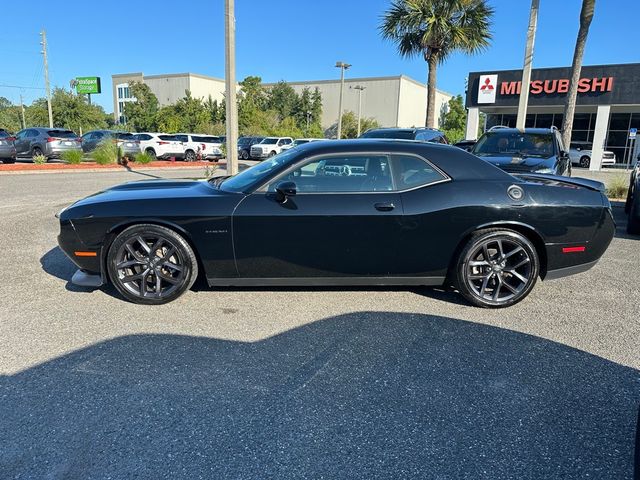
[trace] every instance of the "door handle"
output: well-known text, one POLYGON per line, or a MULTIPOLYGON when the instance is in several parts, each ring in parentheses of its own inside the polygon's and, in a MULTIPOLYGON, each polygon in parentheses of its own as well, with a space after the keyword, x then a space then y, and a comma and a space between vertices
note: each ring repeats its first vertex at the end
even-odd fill
POLYGON ((374 207, 379 211, 391 211, 395 208, 395 204, 388 202, 390 203, 378 203, 374 204, 374 207))

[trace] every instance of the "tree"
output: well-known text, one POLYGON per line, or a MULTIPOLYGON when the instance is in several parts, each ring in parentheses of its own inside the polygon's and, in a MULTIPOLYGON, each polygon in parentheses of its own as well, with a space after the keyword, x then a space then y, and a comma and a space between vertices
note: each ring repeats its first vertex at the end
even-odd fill
MULTIPOLYGON (((356 114, 352 111, 344 111, 342 118, 342 134, 341 138, 345 139, 352 138, 356 138, 358 129, 356 114)), ((370 129, 379 128, 380 124, 373 118, 361 118, 361 131, 364 132, 370 129)), ((337 122, 329 128, 325 133, 329 138, 333 138, 337 136, 337 122)))
POLYGON ((449 100, 448 105, 448 110, 444 115, 442 127, 448 139, 452 144, 464 139, 465 135, 466 121, 466 111, 464 105, 462 95, 456 95, 449 100))
POLYGON ((0 97, 0 127, 14 133, 22 128, 20 107, 15 105, 5 97, 0 97))
POLYGON ((280 81, 269 90, 268 95, 267 108, 275 110, 279 115, 281 121, 290 116, 293 112, 299 99, 294 89, 289 84, 284 81, 280 81))
MULTIPOLYGON (((106 128, 108 115, 104 111, 102 107, 94 104, 90 105, 87 99, 84 95, 79 95, 61 88, 55 88, 52 94, 52 101, 53 121, 54 127, 63 128, 67 128, 79 133, 94 129, 106 128)), ((25 109, 26 122, 28 126, 39 126, 48 125, 48 118, 47 103, 45 98, 41 98, 33 101, 31 105, 25 109)))
POLYGON ((583 57, 589 29, 594 14, 595 6, 595 0, 583 0, 580 15, 580 24, 575 47, 572 65, 569 89, 566 98, 562 129, 562 140, 566 149, 570 144, 572 133, 572 128, 576 105, 578 84, 580 77, 583 57))
POLYGON ((437 67, 446 61, 449 56, 457 51, 469 54, 475 54, 487 48, 492 37, 489 30, 493 9, 488 5, 486 0, 393 0, 389 9, 385 13, 379 29, 384 38, 395 43, 401 56, 409 58, 420 54, 428 64, 428 70, 426 126, 435 128, 436 124, 435 106, 437 67))
POLYGON ((140 82, 131 82, 129 85, 131 95, 136 101, 126 102, 124 106, 124 114, 127 123, 132 124, 136 131, 153 131, 157 129, 157 117, 159 106, 158 100, 151 90, 148 85, 140 82))

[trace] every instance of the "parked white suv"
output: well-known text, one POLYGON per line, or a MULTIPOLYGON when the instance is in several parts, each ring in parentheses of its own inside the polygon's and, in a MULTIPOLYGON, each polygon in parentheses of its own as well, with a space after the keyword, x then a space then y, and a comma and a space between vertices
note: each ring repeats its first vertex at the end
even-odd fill
POLYGON ((152 159, 168 159, 173 157, 178 158, 184 158, 184 147, 181 141, 178 140, 175 135, 156 133, 150 133, 144 132, 135 135, 135 139, 140 142, 140 148, 143 153, 147 153, 152 159))
POLYGON ((252 146, 250 152, 250 157, 253 159, 262 159, 274 156, 282 151, 284 147, 292 144, 294 140, 290 137, 268 137, 263 139, 260 143, 252 146))
POLYGON ((214 160, 222 158, 221 141, 219 137, 205 135, 181 134, 175 134, 175 137, 182 142, 184 151, 183 158, 187 161, 194 161, 199 158, 209 160, 214 160))
MULTIPOLYGON (((575 141, 576 142, 571 142, 570 147, 569 154, 572 164, 578 165, 584 168, 589 168, 592 154, 592 143, 575 141)), ((615 165, 616 161, 615 154, 611 151, 604 151, 603 154, 601 165, 615 165)))

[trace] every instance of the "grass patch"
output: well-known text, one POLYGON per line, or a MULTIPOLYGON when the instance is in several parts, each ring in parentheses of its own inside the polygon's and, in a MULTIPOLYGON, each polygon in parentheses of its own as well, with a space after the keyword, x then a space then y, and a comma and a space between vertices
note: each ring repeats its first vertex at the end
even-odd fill
POLYGON ((82 162, 83 154, 82 150, 69 150, 62 153, 61 156, 62 160, 63 160, 70 164, 79 164, 82 162))
POLYGON ((48 161, 47 160, 46 156, 45 156, 41 154, 33 156, 33 162, 36 164, 40 164, 38 165, 44 164, 48 161))
POLYGON ((606 189, 607 196, 611 198, 626 198, 628 189, 628 181, 627 177, 620 175, 614 177, 607 182, 606 189))
POLYGON ((118 157, 118 148, 111 142, 103 142, 92 152, 91 156, 96 163, 100 165, 106 165, 113 164, 117 163, 118 157))
POLYGON ((135 163, 143 164, 147 164, 151 162, 153 160, 151 156, 149 154, 145 153, 139 153, 135 155, 134 159, 135 163))

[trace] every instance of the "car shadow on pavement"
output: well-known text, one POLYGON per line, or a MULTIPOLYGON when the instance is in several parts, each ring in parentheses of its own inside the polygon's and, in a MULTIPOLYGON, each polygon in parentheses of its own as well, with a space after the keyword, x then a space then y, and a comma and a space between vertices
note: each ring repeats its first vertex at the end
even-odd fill
POLYGON ((203 337, 151 334, 121 336, 74 351, 11 375, 0 376, 0 470, 5 478, 278 478, 410 478, 537 479, 632 478, 640 391, 640 372, 568 346, 517 332, 445 317, 391 312, 359 312, 325 319, 252 343, 203 337))
POLYGON ((640 236, 627 233, 627 219, 628 217, 624 210, 624 202, 618 201, 611 201, 613 215, 616 225, 615 234, 614 234, 616 238, 630 239, 635 240, 640 240, 640 236))

